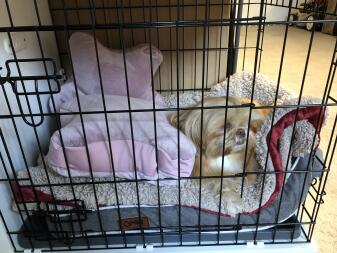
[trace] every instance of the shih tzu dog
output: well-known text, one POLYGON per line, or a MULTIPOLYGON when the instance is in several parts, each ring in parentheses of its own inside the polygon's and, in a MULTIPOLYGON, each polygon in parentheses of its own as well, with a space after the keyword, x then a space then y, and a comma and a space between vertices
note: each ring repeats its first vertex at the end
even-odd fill
MULTIPOLYGON (((229 176, 245 172, 248 172, 244 180, 246 184, 254 184, 256 177, 255 172, 258 167, 254 152, 256 132, 260 127, 268 111, 253 109, 251 113, 251 118, 249 124, 249 107, 238 107, 244 102, 240 99, 235 97, 205 97, 203 105, 205 109, 185 110, 179 111, 179 127, 177 113, 172 114, 171 119, 171 124, 177 127, 188 137, 194 142, 197 148, 197 154, 195 164, 193 171, 193 176, 220 176, 229 176), (228 99, 228 108, 217 108, 217 106, 226 106, 226 99, 228 99), (203 110, 203 119, 200 118, 203 110)), ((226 193, 226 197, 231 197, 239 203, 241 199, 240 196, 235 195, 235 187, 243 179, 239 177, 233 178, 229 177, 221 190, 226 193)), ((220 180, 211 180, 216 190, 220 193, 220 180)), ((202 107, 200 101, 195 107, 202 107)))

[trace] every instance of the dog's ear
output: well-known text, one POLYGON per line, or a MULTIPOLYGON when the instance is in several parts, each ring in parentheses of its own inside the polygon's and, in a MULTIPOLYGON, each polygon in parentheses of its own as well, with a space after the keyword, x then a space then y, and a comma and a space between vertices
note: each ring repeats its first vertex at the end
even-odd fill
POLYGON ((170 123, 174 126, 179 129, 198 146, 199 149, 200 145, 200 115, 201 115, 200 111, 192 110, 185 110, 179 112, 179 127, 178 124, 178 114, 177 112, 173 113, 170 117, 170 123))
POLYGON ((185 126, 186 119, 188 118, 189 111, 181 111, 177 112, 173 112, 170 116, 169 118, 170 124, 183 131, 184 131, 183 129, 185 126), (179 127, 178 124, 178 113, 179 115, 179 127))
POLYGON ((177 123, 177 114, 179 113, 176 112, 174 112, 170 115, 169 120, 172 126, 176 126, 174 127, 178 128, 177 123))
POLYGON ((189 110, 191 111, 186 111, 182 112, 182 116, 183 126, 181 129, 185 134, 188 137, 200 148, 201 146, 201 132, 200 134, 201 128, 201 112, 198 110, 189 110))
POLYGON ((255 121, 251 121, 250 128, 254 133, 257 133, 260 129, 263 123, 263 121, 261 120, 253 120, 255 121))
POLYGON ((250 129, 255 133, 260 129, 267 115, 259 110, 255 110, 253 109, 251 116, 250 129))

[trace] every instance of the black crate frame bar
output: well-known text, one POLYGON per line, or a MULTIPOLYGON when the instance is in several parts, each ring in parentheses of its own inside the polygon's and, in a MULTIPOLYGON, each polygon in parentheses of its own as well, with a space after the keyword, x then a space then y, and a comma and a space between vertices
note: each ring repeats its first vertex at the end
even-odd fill
MULTIPOLYGON (((118 195, 117 184, 123 182, 135 183, 137 191, 137 218, 141 227, 132 235, 140 237, 139 243, 145 248, 147 244, 147 236, 157 236, 161 239, 154 247, 165 247, 186 246, 182 237, 189 234, 198 235, 195 244, 187 246, 219 245, 241 245, 245 243, 240 240, 241 214, 238 215, 236 225, 221 225, 219 215, 215 226, 201 225, 202 181, 209 178, 220 178, 221 190, 224 178, 235 177, 241 178, 241 196, 245 182, 244 177, 250 173, 245 170, 247 160, 248 138, 246 144, 243 173, 230 176, 215 177, 202 175, 201 167, 199 176, 185 177, 180 176, 180 132, 177 130, 178 170, 178 179, 166 178, 156 180, 158 203, 158 216, 159 226, 144 228, 141 221, 141 208, 138 183, 150 180, 137 178, 132 114, 139 112, 152 112, 154 120, 155 150, 155 157, 158 162, 158 154, 156 113, 164 111, 177 112, 177 122, 179 126, 179 112, 185 110, 196 110, 201 112, 201 143, 203 143, 203 131, 204 109, 226 109, 224 126, 227 122, 227 108, 245 107, 249 109, 249 125, 253 109, 272 109, 272 127, 276 108, 296 108, 296 119, 300 108, 306 106, 320 106, 322 115, 330 107, 336 108, 337 101, 332 92, 336 69, 337 41, 333 52, 329 71, 321 103, 312 105, 301 104, 315 32, 315 28, 311 32, 297 105, 277 105, 277 96, 279 91, 288 37, 289 25, 313 22, 313 26, 330 22, 337 23, 334 19, 307 21, 290 21, 291 9, 301 9, 298 1, 289 0, 287 5, 284 0, 270 0, 258 2, 253 0, 246 2, 242 0, 219 1, 215 3, 210 0, 195 4, 188 4, 183 0, 178 0, 173 3, 169 0, 167 4, 158 4, 158 0, 149 0, 139 5, 132 5, 130 1, 116 0, 114 5, 106 5, 104 0, 100 6, 93 0, 88 0, 88 7, 80 7, 77 0, 74 6, 69 7, 66 0, 61 0, 61 7, 51 8, 49 11, 62 13, 65 23, 61 25, 46 25, 42 22, 39 7, 36 0, 32 1, 37 19, 37 24, 33 26, 15 26, 8 0, 5 1, 10 27, 0 27, 0 33, 7 34, 12 49, 13 59, 6 62, 7 75, 0 78, 0 83, 9 113, 0 115, 0 120, 11 120, 17 142, 29 177, 19 180, 16 175, 12 157, 9 151, 5 135, 0 129, 0 142, 5 152, 0 152, 0 159, 6 178, 0 178, 0 182, 8 184, 12 193, 24 229, 28 230, 27 224, 33 227, 32 218, 36 215, 48 216, 52 214, 56 229, 47 231, 57 235, 57 238, 45 237, 48 244, 46 251, 63 251, 55 243, 63 242, 68 251, 79 250, 122 248, 134 248, 132 244, 128 243, 129 234, 124 231, 119 223, 119 234, 113 235, 104 230, 96 189, 99 184, 114 184, 116 196, 118 220, 121 220, 121 206, 118 195), (152 52, 151 46, 149 60, 151 75, 152 109, 136 110, 131 107, 127 67, 124 73, 127 91, 128 110, 112 111, 107 110, 96 40, 98 31, 105 31, 108 45, 110 45, 108 31, 117 29, 124 66, 126 66, 125 32, 131 32, 133 46, 135 44, 134 30, 144 30, 145 42, 153 41, 153 29, 157 29, 156 46, 170 55, 170 75, 171 85, 170 89, 162 89, 161 79, 163 75, 160 66, 158 71, 159 79, 159 88, 155 88, 152 52), (88 31, 95 38, 95 51, 103 106, 103 110, 86 112, 82 111, 75 76, 74 80, 78 111, 74 113, 51 113, 42 109, 41 96, 50 95, 52 107, 56 108, 54 95, 60 91, 60 84, 64 76, 57 73, 54 60, 45 57, 41 33, 48 32, 63 32, 66 36, 66 52, 62 52, 57 42, 59 56, 69 55, 72 73, 74 69, 68 40, 72 31, 88 31), (239 50, 243 50, 243 68, 244 70, 247 50, 255 50, 252 90, 254 95, 256 78, 261 66, 265 29, 266 25, 284 25, 285 29, 278 72, 276 96, 273 105, 263 106, 255 105, 252 96, 249 103, 236 106, 228 106, 230 75, 237 71, 238 57, 239 50), (37 201, 38 212, 33 213, 28 210, 27 203, 21 204, 15 196, 12 182, 18 183, 23 180, 28 180, 32 186, 34 196, 37 200, 36 187, 48 187, 54 200, 53 187, 70 185, 74 201, 78 201, 74 189, 75 185, 91 185, 93 190, 100 232, 93 236, 83 229, 83 217, 89 212, 84 206, 69 212, 72 216, 70 222, 73 232, 64 232, 61 215, 66 213, 58 210, 57 201, 49 203, 55 210, 49 213, 42 209, 37 201), (101 182, 95 181, 92 169, 83 116, 88 114, 103 114, 109 143, 109 153, 113 175, 113 180, 101 182), (90 170, 91 183, 73 182, 62 135, 60 115, 79 115, 85 142, 86 153, 90 170), (134 173, 135 178, 121 181, 116 179, 109 129, 108 115, 114 113, 128 113, 131 132, 134 173), (39 134, 37 130, 44 122, 46 118, 54 118, 60 138, 68 176, 70 181, 64 184, 50 182, 39 134), (227 87, 227 97, 225 106, 204 107, 204 94, 209 88, 208 78, 209 72, 209 55, 211 51, 219 52, 217 79, 220 82, 220 67, 226 61, 227 87), (32 127, 47 179, 46 184, 33 184, 25 152, 16 121, 21 119, 32 127), (181 220, 181 181, 188 178, 199 179, 198 226, 183 226, 181 220), (178 226, 163 226, 161 210, 162 206, 159 185, 162 180, 176 180, 178 185, 178 226), (34 32, 38 42, 40 57, 28 59, 18 59, 12 37, 13 32, 34 32), (185 88, 185 64, 181 65, 179 60, 184 58, 187 51, 194 51, 194 67, 193 71, 194 88, 185 88), (201 91, 201 106, 180 108, 179 93, 190 90, 201 91), (168 92, 177 94, 177 108, 157 108, 155 102, 155 90, 162 93, 168 92), (20 67, 20 62, 38 62, 42 62, 45 75, 23 76, 20 67), (267 6, 278 6, 288 9, 286 21, 266 21, 267 6), (81 10, 90 12, 90 22, 86 24, 72 25, 67 15, 74 10, 79 24, 81 10), (220 27, 220 46, 210 47, 210 27, 220 27), (169 48, 161 49, 158 30, 169 27, 169 48), (247 46, 247 32, 249 26, 257 26, 257 38, 255 46, 247 46), (13 112, 5 87, 8 83, 13 90, 20 113, 13 112), (193 28, 195 40, 194 48, 185 48, 185 28, 193 28), (80 238, 85 239, 85 244, 78 247, 71 244, 77 239, 72 221, 78 221, 81 231, 80 238), (197 51, 202 53, 201 88, 196 88, 197 70, 197 51), (235 241, 221 242, 221 231, 235 231, 235 241), (131 9, 141 9, 143 13, 143 21, 133 22, 131 9), (169 20, 160 22, 158 14, 160 8, 169 8, 169 20), (195 7, 195 17, 191 20, 185 20, 184 7, 195 7), (204 232, 216 232, 216 241, 208 242, 203 241, 202 236, 204 232), (221 19, 211 19, 210 9, 215 6, 221 8, 221 19), (258 5, 260 14, 256 17, 249 17, 249 6, 258 5), (165 242, 165 236, 176 235, 179 240, 175 245, 165 242), (117 22, 110 23, 107 10, 116 10, 117 22), (202 29, 202 47, 196 46, 197 28, 202 29), (104 10, 104 23, 97 23, 96 10, 104 10), (39 108, 39 113, 33 112, 29 96, 35 98, 39 108), (48 91, 39 91, 39 83, 42 79, 48 82, 48 91), (103 243, 99 247, 92 245, 90 240, 95 237, 102 239, 103 243), (34 81, 35 91, 26 91, 25 82, 34 81), (111 238, 122 237, 123 244, 119 245, 110 244, 111 238), (226 46, 222 40, 224 28, 228 28, 228 41, 226 46), (243 26, 245 30, 244 44, 240 47, 240 33, 243 26), (16 67, 19 76, 12 76, 10 67, 12 62, 16 67), (53 62, 54 73, 48 73, 47 62, 53 62), (125 22, 126 9, 130 11, 131 22, 125 22), (203 19, 198 18, 198 7, 203 8, 203 19), (22 109, 22 96, 28 108, 28 113, 22 109), (247 5, 248 9, 246 18, 242 16, 242 9, 247 5), (230 17, 224 17, 224 7, 229 8, 230 17), (228 52, 225 60, 221 58, 221 51, 228 52), (145 9, 150 9, 147 21, 145 17, 145 9), (22 91, 18 92, 17 83, 21 83, 22 91), (172 9, 176 12, 176 21, 172 17, 172 9), (58 89, 53 88, 52 81, 56 82, 58 89), (176 66, 172 62, 172 57, 176 57, 176 66), (176 89, 172 86, 176 78, 176 89), (176 48, 172 49, 175 42, 176 48)), ((260 223, 260 213, 257 213, 257 219, 255 223, 244 225, 252 228, 254 235, 254 244, 258 241, 261 226, 272 226, 272 240, 266 241, 267 244, 298 243, 311 242, 319 209, 324 202, 325 188, 337 144, 337 115, 335 115, 326 153, 320 162, 323 167, 321 178, 313 180, 307 199, 314 201, 314 208, 310 211, 305 202, 299 203, 295 217, 296 222, 278 223, 284 192, 283 186, 274 223, 260 223), (292 232, 288 241, 277 240, 278 227, 292 225, 292 232), (304 236, 304 240, 294 240, 295 225, 300 225, 304 236), (307 231, 302 226, 310 226, 307 231)), ((1 209, 0 216, 15 251, 22 252, 17 246, 13 237, 22 234, 22 231, 14 231, 7 224, 1 209)), ((253 173, 263 175, 263 183, 267 174, 282 174, 304 173, 304 183, 311 171, 309 159, 306 171, 267 172, 265 167, 263 171, 253 173)), ((36 248, 36 240, 40 235, 33 228, 28 239, 31 249, 36 248)), ((319 159, 316 155, 314 146, 316 135, 314 135, 309 156, 319 159)), ((337 4, 334 13, 329 13, 313 9, 313 13, 337 16, 337 4)), ((291 144, 293 144, 296 122, 292 128, 291 144)), ((219 214, 221 210, 222 190, 219 194, 219 214)), ((262 205, 263 189, 258 203, 260 209, 262 205)), ((291 160, 291 155, 289 150, 286 169, 291 160)), ((320 121, 316 129, 316 133, 324 122, 320 121)), ((303 183, 300 200, 305 192, 303 183)), ((223 133, 225 141, 226 135, 226 128, 223 133)), ((223 158, 225 151, 225 145, 222 150, 223 158)), ((270 158, 268 151, 266 161, 270 158)), ((286 183, 284 176, 282 186, 286 183)), ((199 162, 202 166, 202 155, 199 162)), ((158 164, 155 170, 159 173, 158 164)), ((19 190, 20 198, 23 193, 19 190)))

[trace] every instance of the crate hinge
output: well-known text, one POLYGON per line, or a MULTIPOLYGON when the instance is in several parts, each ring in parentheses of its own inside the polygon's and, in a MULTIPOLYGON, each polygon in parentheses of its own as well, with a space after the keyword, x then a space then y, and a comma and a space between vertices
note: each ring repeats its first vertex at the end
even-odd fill
POLYGON ((256 242, 252 241, 248 241, 246 244, 247 248, 251 249, 254 248, 263 248, 265 246, 263 241, 258 241, 256 242))
POLYGON ((26 249, 25 248, 24 253, 42 253, 42 250, 40 249, 33 249, 35 250, 30 249, 26 249))

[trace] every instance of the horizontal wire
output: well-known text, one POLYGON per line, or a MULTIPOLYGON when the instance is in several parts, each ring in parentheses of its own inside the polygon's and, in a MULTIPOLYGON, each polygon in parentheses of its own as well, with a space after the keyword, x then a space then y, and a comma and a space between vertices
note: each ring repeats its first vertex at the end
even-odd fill
MULTIPOLYGON (((166 178, 152 179, 154 180, 148 179, 124 179, 119 180, 93 181, 84 182, 60 183, 42 184, 22 185, 23 189, 25 187, 32 186, 36 187, 57 186, 77 185, 96 184, 115 184, 113 183, 120 184, 124 183, 147 182, 152 182, 157 180, 165 182, 166 181, 178 181, 178 179, 172 178, 166 178)), ((331 169, 327 169, 323 170, 319 170, 297 171, 281 171, 283 172, 273 171, 249 172, 245 172, 246 176, 251 174, 256 175, 265 175, 272 174, 270 175, 287 174, 303 174, 315 172, 327 172, 331 169)), ((209 179, 233 178, 240 178, 244 176, 241 174, 235 174, 237 175, 211 176, 202 176, 180 177, 181 180, 192 179, 190 180, 209 179)), ((10 179, 2 179, 1 181, 6 182, 15 181, 10 179)), ((14 180, 17 181, 22 181, 26 179, 14 180)))
MULTIPOLYGON (((265 226, 274 226, 276 225, 280 227, 284 227, 292 225, 307 225, 314 224, 316 223, 312 221, 294 222, 290 221, 290 222, 285 221, 287 222, 281 223, 266 222, 262 222, 258 225, 265 226)), ((222 231, 226 232, 230 230, 237 229, 242 230, 243 228, 241 227, 254 227, 257 225, 254 223, 248 223, 246 224, 240 224, 242 225, 238 226, 235 224, 226 224, 220 225, 220 231, 222 231)), ((202 229, 203 228, 202 232, 214 232, 214 228, 218 226, 215 224, 213 225, 201 225, 202 229)), ((189 226, 181 225, 181 228, 189 229, 182 232, 185 232, 197 233, 199 232, 197 227, 195 226, 189 226)), ((147 235, 155 234, 159 234, 158 232, 154 232, 150 230, 159 229, 161 227, 155 226, 152 227, 144 228, 144 233, 145 231, 147 235)), ((161 228, 164 229, 179 229, 179 226, 162 226, 161 228)), ((110 230, 106 230, 103 232, 120 232, 120 230, 116 230, 112 229, 110 230)), ((18 231, 9 231, 9 234, 19 234, 22 232, 18 231)), ((126 235, 141 235, 141 233, 133 232, 128 234, 126 235)), ((49 230, 49 232, 53 233, 57 233, 58 231, 53 230, 49 230)), ((165 234, 170 234, 170 232, 165 230, 165 234)), ((109 235, 112 236, 120 236, 119 234, 115 235, 109 235)), ((100 232, 102 231, 98 231, 96 232, 100 232)))
POLYGON ((170 112, 190 110, 206 110, 204 109, 211 110, 215 109, 238 108, 251 108, 252 110, 267 109, 293 108, 320 107, 330 107, 337 106, 337 101, 336 103, 316 104, 310 104, 290 105, 286 104, 278 105, 256 105, 244 104, 240 105, 216 106, 190 107, 177 107, 163 108, 141 109, 119 110, 100 110, 94 111, 68 112, 46 113, 26 113, 18 114, 14 113, 10 114, 4 114, 0 115, 0 119, 6 119, 14 117, 41 116, 56 116, 69 115, 67 116, 76 115, 104 114, 106 113, 111 114, 127 113, 148 112, 160 111, 165 112, 170 112))
MULTIPOLYGON (((145 9, 143 8, 149 9, 152 7, 148 5, 133 5, 131 6, 123 6, 124 9, 145 9)), ((337 16, 336 12, 320 11, 312 8, 311 13, 318 14, 323 14, 333 16, 337 16)), ((207 5, 200 3, 196 4, 180 4, 179 7, 183 9, 186 8, 191 7, 204 7, 207 5)), ((261 4, 260 0, 255 2, 246 2, 241 3, 239 2, 235 4, 238 6, 246 6, 259 5, 261 4)), ((287 8, 288 10, 289 6, 290 5, 280 4, 276 3, 276 4, 272 3, 272 1, 268 2, 268 1, 263 4, 263 5, 278 7, 287 8)), ((69 7, 66 11, 87 11, 93 9, 89 7, 79 7, 73 8, 69 7)), ((103 7, 95 7, 96 10, 114 10, 121 9, 121 7, 111 6, 105 6, 103 7)), ((169 5, 165 4, 159 4, 155 6, 157 7, 155 8, 169 8, 173 9, 178 7, 177 5, 173 4, 169 5)), ((229 6, 232 4, 223 2, 224 3, 209 3, 209 7, 213 7, 229 6)), ((50 11, 64 11, 64 9, 55 7, 56 8, 50 8, 50 11)), ((292 5, 291 8, 294 9, 299 10, 304 9, 297 5, 292 5)))
MULTIPOLYGON (((180 21, 182 20, 174 21, 152 22, 126 23, 124 24, 113 23, 111 24, 98 24, 66 25, 58 25, 24 26, 0 27, 0 32, 9 32, 50 31, 63 31, 66 29, 70 31, 82 31, 94 29, 98 30, 115 29, 131 29, 158 28, 167 28, 202 27, 207 26, 211 27, 214 26, 218 27, 223 26, 255 26, 260 23, 258 17, 254 17, 250 18, 246 18, 231 20, 225 20, 211 19, 208 21, 198 20, 180 21)), ((264 25, 279 25, 304 24, 311 23, 315 24, 320 23, 337 23, 337 20, 333 19, 326 19, 324 20, 305 20, 283 21, 264 21, 264 25)))

